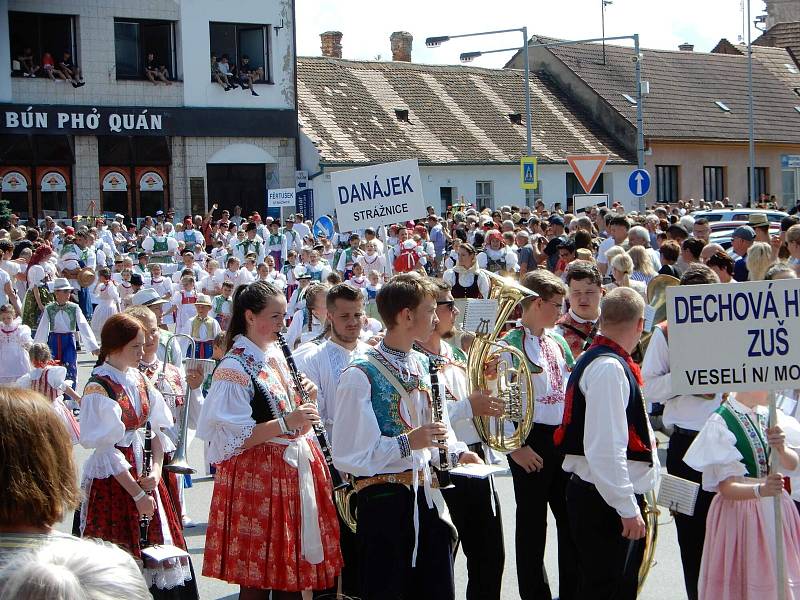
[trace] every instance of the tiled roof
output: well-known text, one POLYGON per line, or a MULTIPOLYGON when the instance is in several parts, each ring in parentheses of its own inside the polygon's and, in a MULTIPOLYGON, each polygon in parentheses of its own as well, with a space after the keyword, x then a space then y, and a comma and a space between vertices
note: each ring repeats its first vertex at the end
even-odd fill
MULTIPOLYGON (((747 59, 742 55, 644 49, 642 53, 642 80, 650 83, 650 89, 643 102, 645 133, 649 138, 733 141, 747 140, 748 134, 747 59), (721 102, 731 110, 726 112, 717 103, 721 102)), ((800 113, 795 108, 800 102, 800 97, 791 88, 800 88, 800 75, 791 72, 786 64, 792 65, 793 61, 786 50, 774 48, 754 48, 754 106, 756 139, 760 141, 800 143, 800 113)), ((606 61, 603 65, 601 45, 585 43, 540 49, 530 49, 535 65, 537 53, 550 52, 579 77, 619 113, 633 125, 636 120, 636 106, 628 101, 623 94, 635 97, 635 77, 632 48, 606 44, 606 61)), ((559 40, 536 35, 531 42, 545 43, 559 40)), ((509 64, 515 64, 519 57, 514 57, 509 64)))
MULTIPOLYGON (((325 57, 299 57, 297 63, 299 118, 302 130, 317 147, 324 165, 386 162, 417 157, 421 164, 515 164, 526 151, 526 133, 523 73, 512 69, 495 70, 471 67, 422 65, 417 63, 355 61, 325 57), (522 124, 513 124, 508 115, 522 113, 522 124), (400 119, 396 111, 407 111, 407 122, 400 119)), ((563 162, 569 154, 609 154, 611 162, 633 162, 633 157, 598 127, 545 76, 535 77, 531 75, 533 153, 544 162, 563 162)))
POLYGON ((794 59, 796 63, 800 64, 800 22, 786 22, 776 24, 768 30, 760 37, 753 41, 754 45, 775 47, 787 49, 794 59))

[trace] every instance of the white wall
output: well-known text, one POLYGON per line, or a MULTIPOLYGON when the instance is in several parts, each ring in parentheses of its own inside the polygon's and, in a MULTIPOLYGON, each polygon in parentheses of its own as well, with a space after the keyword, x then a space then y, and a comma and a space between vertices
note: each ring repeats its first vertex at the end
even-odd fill
POLYGON ((182 59, 184 76, 184 105, 196 107, 214 106, 244 108, 294 108, 294 72, 295 54, 293 48, 292 0, 238 0, 231 2, 220 0, 181 0, 179 29, 182 42, 182 59), (212 50, 209 37, 209 22, 248 23, 277 26, 284 25, 280 30, 270 29, 270 60, 273 84, 256 84, 256 91, 260 96, 256 97, 240 89, 226 92, 210 78, 210 54, 212 50))

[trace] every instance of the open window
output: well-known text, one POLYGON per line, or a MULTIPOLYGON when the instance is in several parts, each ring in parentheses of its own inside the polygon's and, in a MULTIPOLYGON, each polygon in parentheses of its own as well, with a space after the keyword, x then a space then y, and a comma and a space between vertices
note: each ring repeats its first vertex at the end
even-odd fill
POLYGON ((116 79, 145 79, 145 68, 149 53, 153 53, 156 66, 166 66, 171 80, 176 80, 176 60, 174 23, 169 21, 121 19, 114 20, 115 41, 116 73, 116 79))
POLYGON ((242 60, 247 57, 249 70, 254 71, 261 69, 262 77, 256 80, 257 83, 272 83, 272 75, 270 67, 269 25, 222 23, 211 22, 210 27, 210 43, 211 51, 216 57, 219 62, 225 54, 227 55, 231 70, 237 74, 242 65, 242 60))
MULTIPOLYGON (((41 67, 47 56, 55 66, 61 61, 65 52, 70 52, 74 63, 80 65, 76 52, 75 33, 75 16, 67 15, 33 13, 8 11, 11 66, 12 76, 22 77, 25 73, 24 62, 29 56, 35 66, 41 67)), ((45 76, 40 70, 37 76, 45 76)))

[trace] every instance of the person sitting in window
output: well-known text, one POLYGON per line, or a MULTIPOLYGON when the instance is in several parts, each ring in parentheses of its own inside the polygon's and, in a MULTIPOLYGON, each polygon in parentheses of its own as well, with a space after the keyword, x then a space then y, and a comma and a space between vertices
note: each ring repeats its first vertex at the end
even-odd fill
POLYGON ((34 63, 34 59, 32 49, 31 47, 25 47, 22 53, 18 57, 18 59, 22 73, 24 77, 36 77, 36 73, 40 70, 40 67, 34 63))
POLYGON ((166 83, 166 85, 171 85, 171 81, 169 79, 169 73, 166 66, 158 63, 155 53, 151 51, 147 53, 145 64, 145 75, 154 85, 158 85, 159 81, 166 83))
POLYGON ((230 73, 227 55, 223 55, 219 62, 215 54, 211 53, 211 69, 212 77, 216 83, 223 87, 224 91, 228 91, 239 86, 230 77, 230 73))
POLYGON ((63 81, 67 79, 60 70, 56 69, 53 57, 48 51, 42 54, 42 68, 45 74, 53 81, 63 81))
POLYGON ((78 65, 73 62, 71 52, 65 51, 62 58, 57 67, 56 70, 60 72, 67 81, 70 81, 74 88, 78 88, 86 84, 82 79, 81 71, 78 65))
POLYGON ((248 89, 249 88, 253 96, 260 96, 254 89, 254 82, 263 79, 263 69, 259 67, 254 69, 249 63, 250 58, 246 55, 242 55, 241 64, 239 70, 239 79, 243 90, 248 89))

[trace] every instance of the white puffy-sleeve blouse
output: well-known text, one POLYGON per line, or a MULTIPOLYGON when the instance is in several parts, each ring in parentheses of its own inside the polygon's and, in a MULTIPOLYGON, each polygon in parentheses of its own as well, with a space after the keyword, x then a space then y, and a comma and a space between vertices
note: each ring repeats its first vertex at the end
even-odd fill
MULTIPOLYGON (((83 479, 100 479, 117 475, 132 467, 117 447, 133 447, 137 473, 141 473, 141 460, 144 440, 143 429, 126 431, 122 418, 122 410, 116 399, 109 396, 104 388, 97 383, 91 382, 85 387, 81 403, 81 445, 94 451, 84 465, 83 479)), ((138 416, 142 415, 142 402, 139 392, 140 384, 143 380, 143 375, 133 368, 121 371, 106 363, 94 369, 93 374, 107 377, 123 387, 138 416)), ((163 447, 168 444, 162 429, 172 428, 173 422, 171 414, 161 394, 148 383, 149 417, 153 433, 158 435, 163 447)))

